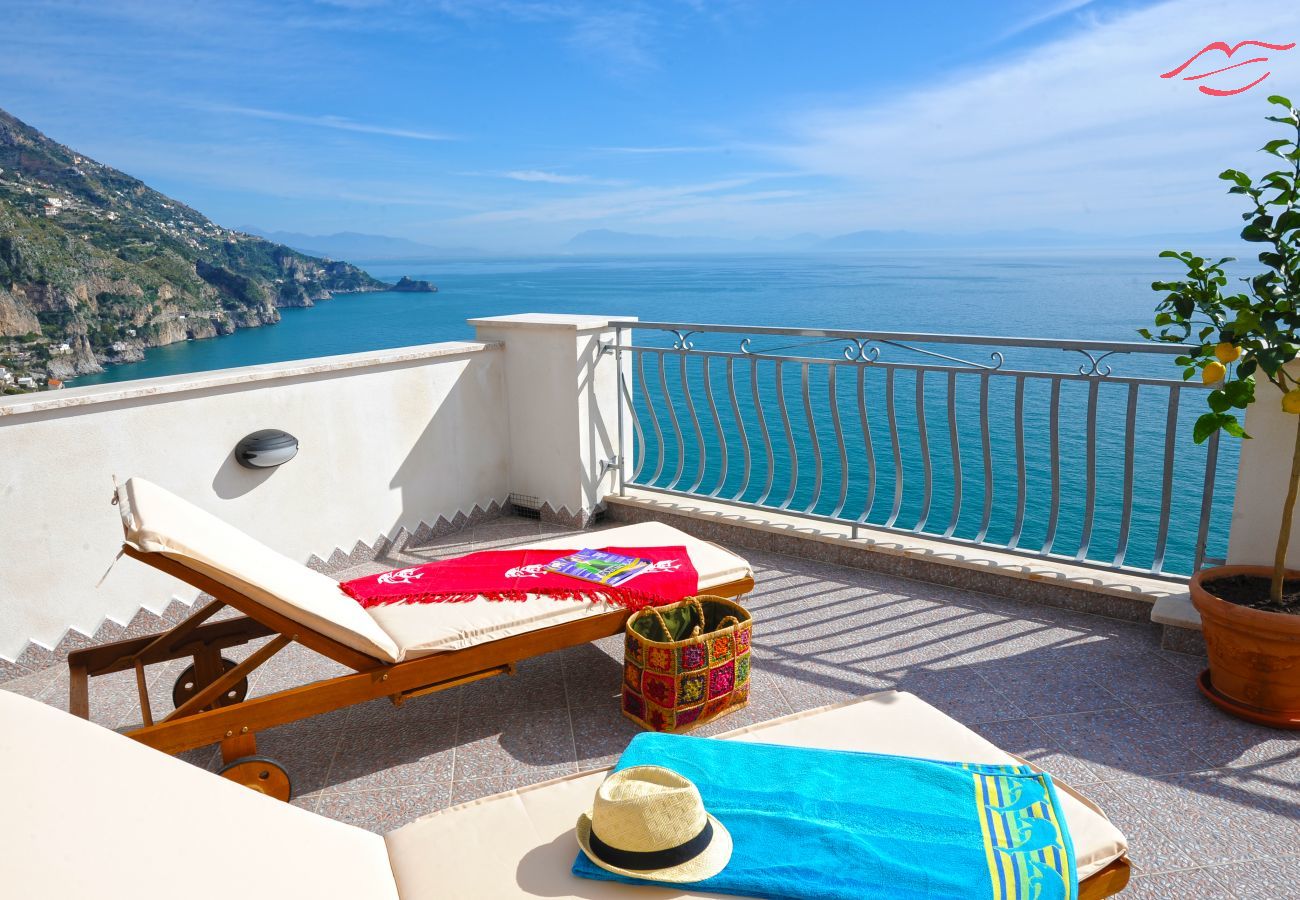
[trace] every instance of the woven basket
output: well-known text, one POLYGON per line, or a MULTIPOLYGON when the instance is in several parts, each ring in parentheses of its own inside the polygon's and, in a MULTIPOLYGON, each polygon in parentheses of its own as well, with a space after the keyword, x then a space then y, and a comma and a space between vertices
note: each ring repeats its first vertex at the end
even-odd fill
POLYGON ((625 626, 625 661, 622 704, 623 714, 649 730, 675 732, 687 731, 746 705, 749 697, 752 623, 751 614, 733 600, 704 594, 661 607, 648 607, 635 613, 625 626))

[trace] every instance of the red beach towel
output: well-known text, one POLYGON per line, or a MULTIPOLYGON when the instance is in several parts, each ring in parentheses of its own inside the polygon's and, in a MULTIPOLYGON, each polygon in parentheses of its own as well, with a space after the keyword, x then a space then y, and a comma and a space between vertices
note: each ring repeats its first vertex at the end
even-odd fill
POLYGON ((646 560, 652 565, 622 586, 601 585, 547 570, 547 564, 576 550, 509 549, 481 551, 458 558, 390 571, 341 583, 340 588, 366 608, 395 603, 467 602, 482 597, 495 601, 522 601, 537 595, 560 599, 607 601, 633 610, 675 602, 698 592, 698 575, 683 545, 659 547, 601 547, 596 549, 646 560))

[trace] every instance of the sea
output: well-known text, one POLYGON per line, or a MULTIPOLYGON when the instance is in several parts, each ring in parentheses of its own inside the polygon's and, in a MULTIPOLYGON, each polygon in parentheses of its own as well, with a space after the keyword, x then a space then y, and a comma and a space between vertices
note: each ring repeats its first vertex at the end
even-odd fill
MULTIPOLYGON (((435 282, 439 292, 340 295, 308 309, 283 309, 280 324, 148 350, 145 360, 74 380, 72 387, 470 338, 468 318, 526 312, 583 313, 656 321, 1136 342, 1138 328, 1149 325, 1157 298, 1150 283, 1178 275, 1177 268, 1151 251, 1097 253, 1052 251, 953 253, 891 251, 859 254, 537 257, 358 263, 380 279, 393 280, 403 275, 435 282)), ((751 487, 740 484, 740 435, 730 426, 695 445, 689 426, 680 450, 669 431, 662 446, 650 440, 648 393, 638 393, 635 402, 643 419, 642 482, 659 467, 658 487, 690 488, 696 481, 753 503, 770 480, 767 504, 824 514, 835 512, 877 524, 892 521, 909 528, 926 518, 925 531, 1006 541, 1015 527, 1016 473, 996 471, 992 522, 982 522, 982 448, 965 436, 978 412, 978 379, 959 379, 964 506, 955 529, 947 521, 958 480, 947 436, 943 373, 927 374, 924 418, 930 422, 931 484, 927 504, 915 446, 898 461, 907 474, 901 504, 893 503, 896 470, 882 413, 867 429, 875 438, 876 488, 869 498, 865 466, 840 469, 827 402, 819 399, 805 420, 798 364, 780 375, 795 433, 814 431, 828 444, 820 486, 811 479, 814 463, 801 449, 783 457, 773 366, 759 369, 776 457, 768 479, 760 445, 755 444, 751 487), (723 442, 732 453, 731 467, 721 468, 723 442), (849 485, 841 506, 839 477, 849 485), (709 457, 695 472, 694 456, 709 457)), ((1154 562, 1163 482, 1164 404, 1144 393, 1136 419, 1136 474, 1127 563, 1145 567, 1154 562)), ((1188 390, 1179 402, 1177 463, 1169 487, 1172 517, 1162 569, 1174 573, 1191 571, 1205 458, 1190 442, 1190 425, 1203 409, 1203 391, 1188 390)), ((1124 502, 1124 397, 1104 393, 1098 409, 1098 447, 1093 463, 1099 474, 1088 558, 1106 562, 1116 551, 1124 502)), ((1056 552, 1075 553, 1086 517, 1083 483, 1077 471, 1085 461, 1086 384, 1063 387, 1056 552)), ((1031 382, 1026 394, 1027 495, 1024 540, 1040 545, 1051 528, 1050 491, 1045 403, 1031 382)), ((1208 554, 1224 555, 1238 443, 1226 438, 1221 444, 1208 554)), ((1012 379, 994 379, 989 402, 996 470, 1014 455, 1012 379)), ((896 385, 904 444, 916 444, 915 373, 900 372, 896 385)), ((865 454, 850 382, 835 408, 849 437, 845 455, 865 454)), ((1035 370, 1069 371, 1090 363, 1077 353, 1065 361, 1059 351, 1037 351, 1015 362, 1035 370)), ((1178 378, 1180 372, 1169 357, 1134 360, 1126 369, 1112 356, 1118 374, 1178 378)), ((786 342, 769 339, 758 350, 833 358, 843 346, 784 349, 786 342)), ((878 408, 886 386, 875 372, 863 382, 871 408, 878 408)), ((812 367, 811 395, 828 397, 824 366, 812 367)), ((988 365, 990 348, 955 348, 959 357, 988 365)), ((673 368, 662 382, 675 402, 681 402, 680 372, 673 368)), ((717 366, 707 375, 720 398, 728 395, 717 366)), ((647 359, 649 386, 658 383, 654 359, 647 359)), ((736 350, 734 339, 710 343, 713 349, 736 350)), ((742 382, 742 412, 754 412, 742 382)), ((703 371, 691 369, 698 394, 703 371)))

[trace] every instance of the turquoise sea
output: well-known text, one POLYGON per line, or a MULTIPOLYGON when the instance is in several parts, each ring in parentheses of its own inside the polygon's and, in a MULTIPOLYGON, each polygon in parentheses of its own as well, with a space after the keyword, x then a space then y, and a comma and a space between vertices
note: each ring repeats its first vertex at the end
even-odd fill
MULTIPOLYGON (((910 254, 897 252, 844 255, 524 258, 362 264, 379 278, 424 277, 439 285, 440 293, 342 295, 309 309, 285 309, 280 325, 151 350, 146 360, 75 380, 78 386, 472 337, 470 317, 535 311, 637 316, 644 320, 1129 341, 1152 316, 1152 280, 1174 276, 1172 267, 1152 254, 1053 253, 910 254)), ((868 521, 879 523, 891 518, 895 470, 883 413, 883 373, 875 370, 865 381, 877 467, 876 497, 869 497, 854 387, 841 367, 835 412, 843 419, 850 465, 839 469, 824 365, 811 367, 812 410, 803 407, 799 367, 787 367, 781 379, 795 433, 803 438, 811 428, 824 443, 822 498, 815 499, 814 461, 803 442, 789 455, 775 403, 777 378, 769 363, 758 370, 776 456, 769 472, 756 444, 751 486, 740 498, 756 502, 771 475, 770 503, 826 514, 838 507, 841 475, 848 475, 843 515, 856 518, 872 499, 868 521)), ((700 439, 685 420, 682 474, 671 424, 660 408, 665 444, 646 442, 642 482, 661 467, 658 487, 720 486, 722 497, 740 493, 739 438, 733 419, 710 431, 707 411, 700 439), (720 466, 722 442, 733 452, 725 480, 720 466)), ((1146 388, 1137 405, 1136 476, 1128 562, 1143 566, 1152 564, 1163 477, 1164 398, 1146 388)), ((1107 560, 1115 554, 1123 503, 1125 395, 1104 389, 1098 400, 1097 497, 1089 559, 1107 560)), ((1190 571, 1198 512, 1204 449, 1192 445, 1187 433, 1203 405, 1202 392, 1188 390, 1179 403, 1177 456, 1171 492, 1172 520, 1165 569, 1190 571)), ((1062 387, 1060 503, 1056 550, 1073 556, 1083 530, 1086 385, 1076 382, 1062 387)), ((988 401, 993 427, 994 508, 987 539, 1005 541, 1011 534, 1017 498, 1014 470, 1013 378, 992 378, 988 401)), ((1031 381, 1025 389, 1026 502, 1025 544, 1041 544, 1049 525, 1046 386, 1031 381)), ((971 537, 980 531, 984 477, 978 435, 978 376, 961 376, 955 382, 965 497, 955 535, 971 537)), ((925 384, 933 483, 926 531, 945 532, 954 500, 944 375, 931 372, 925 384)), ((924 514, 913 373, 899 371, 896 383, 906 488, 896 524, 909 527, 924 514)), ((1236 461, 1236 441, 1223 441, 1208 554, 1223 555, 1236 461)), ((1054 351, 1034 351, 1008 360, 1007 367, 1069 371, 1088 360, 1054 351)), ((1111 360, 1117 374, 1177 377, 1171 358, 1111 360)), ((674 361, 665 372, 665 383, 681 414, 681 375, 674 361)), ((710 337, 698 346, 733 352, 736 339, 710 337)), ((687 375, 699 400, 704 372, 694 360, 687 375)), ((797 352, 831 358, 843 347, 813 345, 797 352)), ((728 388, 716 364, 708 381, 722 399, 728 388)), ((647 354, 647 379, 653 396, 658 389, 656 361, 647 354)), ((956 348, 962 357, 987 363, 988 349, 956 348)), ((755 406, 744 382, 739 405, 750 422, 755 406)), ((646 395, 635 398, 650 436, 646 395)), ((767 339, 760 350, 785 346, 785 339, 767 339)), ((664 343, 638 334, 638 343, 664 343)))
POLYGON ((1153 279, 1172 275, 1172 267, 1152 254, 1113 256, 1008 253, 959 256, 891 253, 856 255, 630 257, 503 259, 451 262, 359 263, 379 278, 394 279, 404 274, 436 282, 439 294, 344 294, 310 309, 284 309, 279 326, 244 330, 220 339, 190 342, 150 350, 145 361, 78 378, 72 386, 111 382, 472 337, 466 318, 535 311, 631 315, 655 320, 806 327, 989 334, 1107 340, 1137 340, 1134 330, 1149 321, 1155 295, 1148 288, 1153 279))

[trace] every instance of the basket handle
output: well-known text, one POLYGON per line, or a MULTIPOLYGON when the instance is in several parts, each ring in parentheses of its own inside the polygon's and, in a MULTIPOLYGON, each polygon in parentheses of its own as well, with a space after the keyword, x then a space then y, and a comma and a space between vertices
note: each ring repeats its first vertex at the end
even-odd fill
POLYGON ((706 621, 705 613, 702 604, 697 596, 686 598, 698 617, 698 622, 692 630, 691 637, 698 638, 703 632, 703 627, 706 621))
POLYGON ((717 631, 729 627, 738 626, 740 623, 739 619, 733 615, 728 615, 719 622, 717 631), (728 626, 727 622, 731 622, 731 626, 728 626))
POLYGON ((658 608, 652 606, 644 608, 652 613, 664 635, 664 640, 669 642, 673 641, 673 636, 658 608))

